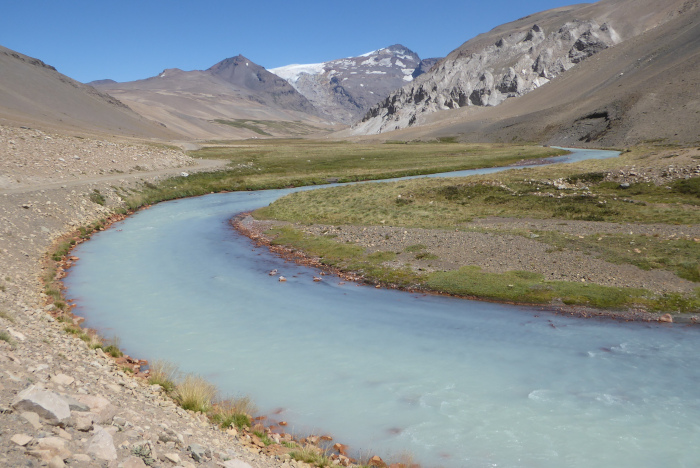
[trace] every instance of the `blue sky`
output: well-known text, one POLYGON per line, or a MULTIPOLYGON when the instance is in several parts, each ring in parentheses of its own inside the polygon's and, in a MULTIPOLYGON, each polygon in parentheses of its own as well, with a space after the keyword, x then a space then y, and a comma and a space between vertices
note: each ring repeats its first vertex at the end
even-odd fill
POLYGON ((415 51, 421 58, 444 56, 467 40, 498 25, 540 11, 577 2, 564 0, 451 0, 419 1, 359 0, 344 2, 202 0, 121 0, 5 0, 0 17, 0 45, 40 59, 72 78, 84 82, 106 78, 127 81, 153 76, 166 68, 205 69, 225 58, 241 54, 268 69, 294 63, 313 63, 351 56, 399 43, 415 51))

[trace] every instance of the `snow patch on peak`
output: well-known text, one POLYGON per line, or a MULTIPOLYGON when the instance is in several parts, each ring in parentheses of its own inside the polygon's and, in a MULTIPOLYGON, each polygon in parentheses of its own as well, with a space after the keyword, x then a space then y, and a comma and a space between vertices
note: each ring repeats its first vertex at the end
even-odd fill
POLYGON ((315 75, 322 74, 325 68, 326 62, 322 63, 308 64, 294 64, 271 69, 268 71, 286 80, 291 83, 296 83, 302 74, 315 75))
POLYGON ((364 54, 359 55, 359 57, 368 57, 372 55, 374 55, 380 52, 385 49, 380 49, 372 51, 371 51, 364 54))

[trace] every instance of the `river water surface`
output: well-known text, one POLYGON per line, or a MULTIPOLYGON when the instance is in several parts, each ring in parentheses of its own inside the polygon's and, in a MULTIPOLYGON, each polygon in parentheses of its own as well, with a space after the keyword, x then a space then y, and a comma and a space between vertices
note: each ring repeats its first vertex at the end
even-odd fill
POLYGON ((355 285, 327 275, 321 283, 313 282, 315 270, 284 262, 230 229, 231 216, 263 206, 291 190, 217 194, 162 203, 140 212, 80 245, 74 253, 81 258, 66 280, 69 298, 77 301, 76 314, 86 317, 86 326, 121 337, 121 347, 133 357, 172 360, 184 371, 199 373, 218 385, 224 395, 250 394, 263 412, 283 411, 273 418, 289 421, 289 431, 329 433, 360 453, 376 452, 385 458, 407 453, 426 466, 471 467, 695 467, 700 465, 700 331, 691 327, 577 319, 555 316, 537 309, 414 294, 355 285), (267 273, 275 268, 289 280, 283 283, 267 273))

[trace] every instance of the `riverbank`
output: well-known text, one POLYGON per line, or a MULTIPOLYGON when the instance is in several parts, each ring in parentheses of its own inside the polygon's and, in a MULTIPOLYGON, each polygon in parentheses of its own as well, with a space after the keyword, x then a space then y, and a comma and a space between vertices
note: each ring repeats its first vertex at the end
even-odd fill
POLYGON ((46 254, 61 237, 109 216, 122 202, 119 195, 158 181, 163 176, 210 169, 213 165, 192 159, 174 148, 71 137, 27 129, 0 127, 4 186, 0 194, 0 320, 0 434, 0 466, 20 466, 142 468, 147 466, 191 468, 197 466, 275 468, 309 466, 282 453, 268 455, 265 446, 253 435, 233 430, 223 431, 203 414, 182 409, 158 386, 150 386, 145 379, 134 378, 124 365, 65 331, 67 324, 53 318, 50 313, 56 307, 44 291, 43 277, 46 254), (19 173, 13 177, 15 165, 22 165, 19 173), (143 162, 133 158, 148 154, 143 162))
MULTIPOLYGON (((273 230, 282 227, 290 227, 312 236, 331 235, 338 243, 358 245, 370 252, 396 251, 399 255, 389 263, 390 267, 398 269, 409 267, 419 272, 441 269, 457 270, 466 265, 478 266, 490 272, 501 273, 517 268, 533 272, 546 268, 550 276, 571 281, 592 282, 618 287, 647 287, 658 293, 674 291, 691 291, 698 285, 662 271, 644 271, 630 265, 616 265, 578 254, 574 257, 561 260, 525 237, 514 235, 501 236, 485 232, 431 230, 377 226, 350 226, 303 225, 280 221, 256 220, 247 212, 232 218, 232 227, 259 245, 268 247, 272 252, 287 260, 318 269, 346 280, 382 287, 434 294, 442 292, 417 285, 405 286, 379 281, 361 273, 331 266, 319 259, 291 246, 280 245, 273 230), (410 248, 420 246, 419 250, 410 248)), ((673 315, 651 312, 637 308, 622 310, 593 308, 579 305, 566 305, 559 300, 547 305, 495 300, 476 296, 461 296, 470 299, 535 306, 554 313, 585 318, 608 318, 625 321, 700 323, 700 314, 673 315)), ((502 228, 506 223, 509 227, 533 226, 541 220, 489 219, 474 221, 477 226, 497 225, 502 228)), ((602 226, 590 226, 582 222, 567 227, 576 232, 595 228, 597 233, 602 226)), ((609 225, 608 230, 625 229, 630 227, 609 225)), ((664 230, 665 226, 646 226, 647 229, 664 230)), ((675 227, 669 227, 668 235, 674 235, 675 227)), ((451 296, 455 294, 442 293, 451 296)))

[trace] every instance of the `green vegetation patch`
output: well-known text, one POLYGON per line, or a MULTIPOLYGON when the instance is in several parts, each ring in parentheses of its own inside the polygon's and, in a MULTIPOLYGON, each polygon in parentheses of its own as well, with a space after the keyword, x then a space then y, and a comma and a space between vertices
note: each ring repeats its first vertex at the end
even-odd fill
POLYGON ((313 133, 328 132, 329 130, 303 123, 299 121, 280 121, 266 120, 244 119, 236 119, 232 120, 216 119, 214 122, 238 128, 250 130, 257 134, 264 136, 274 136, 271 132, 293 136, 309 135, 313 133))
POLYGON ((98 189, 93 189, 93 190, 89 195, 89 199, 93 202, 100 205, 104 206, 106 202, 106 198, 102 195, 98 189))
POLYGON ((652 184, 633 184, 628 188, 621 188, 619 183, 604 182, 579 189, 558 189, 551 181, 514 178, 512 174, 503 176, 504 180, 482 179, 422 179, 385 183, 338 187, 291 194, 256 212, 256 217, 306 223, 376 225, 381 224, 397 226, 429 228, 450 228, 473 219, 493 216, 592 221, 682 224, 700 224, 700 200, 694 192, 694 179, 679 181, 668 187, 659 187, 652 184))
POLYGON ((550 303, 556 298, 570 305, 586 305, 599 308, 620 308, 633 304, 635 299, 645 297, 646 291, 639 289, 606 287, 592 284, 559 281, 545 282, 542 274, 523 271, 511 271, 500 274, 484 272, 479 267, 468 266, 452 271, 431 273, 426 284, 431 289, 451 294, 517 302, 544 304, 550 303))
POLYGON ((3 330, 4 331, 0 331, 0 341, 3 341, 7 343, 8 343, 13 349, 16 344, 16 343, 12 337, 7 331, 3 330))
POLYGON ((373 180, 459 170, 508 165, 526 159, 548 157, 563 154, 561 150, 531 146, 483 145, 456 143, 409 144, 405 145, 362 144, 313 140, 277 139, 261 139, 211 146, 189 153, 193 157, 229 160, 228 169, 214 172, 190 174, 186 177, 172 177, 157 184, 147 183, 140 192, 121 194, 130 209, 162 201, 223 191, 274 189, 296 186, 319 185, 331 182, 351 182, 363 180, 373 180))
POLYGON ((611 234, 597 234, 585 236, 575 236, 549 231, 537 231, 537 240, 557 247, 561 249, 577 250, 603 259, 608 262, 619 264, 632 264, 644 270, 659 269, 672 271, 679 277, 696 282, 700 282, 700 244, 692 239, 662 239, 658 237, 643 235, 611 234))

